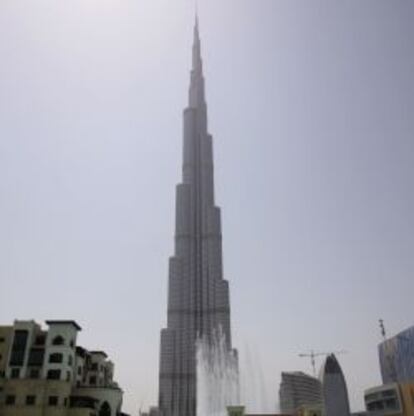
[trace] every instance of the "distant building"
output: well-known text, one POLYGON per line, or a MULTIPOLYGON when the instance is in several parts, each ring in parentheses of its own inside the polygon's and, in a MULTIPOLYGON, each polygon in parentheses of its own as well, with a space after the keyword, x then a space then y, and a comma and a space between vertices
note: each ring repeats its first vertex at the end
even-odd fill
POLYGON ((302 372, 282 372, 282 377, 279 391, 280 409, 282 413, 292 414, 297 412, 302 406, 319 406, 323 404, 321 382, 315 378, 302 372))
POLYGON ((301 406, 297 412, 297 416, 321 416, 324 414, 322 405, 307 405, 305 406, 301 406))
POLYGON ((364 398, 368 416, 414 416, 414 383, 391 383, 388 384, 372 388, 365 391, 364 398))
POLYGON ((47 321, 48 329, 44 330, 35 321, 15 321, 13 326, 0 326, 0 416, 121 416, 122 391, 113 379, 114 366, 103 351, 89 351, 77 345, 77 335, 81 328, 75 321, 47 321))
POLYGON ((398 382, 409 382, 414 381, 414 326, 401 332, 395 336, 382 342, 378 347, 381 372, 383 384, 398 382))
POLYGON ((323 416, 322 408, 319 406, 301 406, 298 411, 293 414, 245 414, 245 406, 227 406, 227 412, 228 416, 323 416))
POLYGON ((297 415, 287 414, 246 414, 245 411, 245 406, 228 406, 227 409, 227 415, 230 416, 295 416, 297 415))
POLYGON ((322 393, 325 411, 325 416, 350 416, 350 409, 347 388, 344 376, 339 364, 334 354, 328 355, 322 367, 321 373, 322 393))
POLYGON ((160 412, 158 407, 154 406, 151 406, 147 412, 141 412, 140 410, 140 416, 160 416, 160 412))

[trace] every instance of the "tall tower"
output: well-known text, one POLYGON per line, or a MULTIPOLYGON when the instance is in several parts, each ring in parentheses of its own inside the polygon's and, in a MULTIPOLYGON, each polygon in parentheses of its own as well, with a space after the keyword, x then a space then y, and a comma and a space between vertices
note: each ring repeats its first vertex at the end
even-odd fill
POLYGON ((215 205, 214 198, 213 152, 212 137, 208 132, 207 114, 198 22, 196 17, 192 55, 192 65, 188 106, 183 113, 183 154, 182 181, 176 188, 175 251, 169 262, 168 313, 167 328, 161 330, 159 389, 159 407, 163 416, 196 416, 196 341, 201 337, 207 341, 211 340, 217 331, 222 331, 227 348, 231 349, 229 290, 228 283, 222 276, 222 245, 220 209, 215 205))

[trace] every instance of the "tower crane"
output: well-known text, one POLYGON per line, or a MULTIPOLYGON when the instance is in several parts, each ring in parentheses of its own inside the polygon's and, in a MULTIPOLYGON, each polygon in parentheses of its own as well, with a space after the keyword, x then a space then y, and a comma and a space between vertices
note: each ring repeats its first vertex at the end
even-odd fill
POLYGON ((313 374, 316 378, 316 357, 323 356, 327 356, 331 354, 335 354, 337 355, 347 353, 347 351, 343 350, 338 351, 326 352, 315 352, 314 350, 310 350, 310 352, 306 353, 302 353, 298 354, 299 357, 306 358, 310 358, 313 371, 313 374))

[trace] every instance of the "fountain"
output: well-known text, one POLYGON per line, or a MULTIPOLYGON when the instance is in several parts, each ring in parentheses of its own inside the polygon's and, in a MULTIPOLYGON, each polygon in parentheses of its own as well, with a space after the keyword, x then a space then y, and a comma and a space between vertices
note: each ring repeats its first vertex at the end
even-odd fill
POLYGON ((224 334, 220 330, 212 336, 212 340, 207 341, 203 338, 199 339, 197 343, 197 416, 227 416, 227 406, 238 405, 240 401, 239 388, 239 377, 237 357, 235 351, 229 351, 224 334))
POLYGON ((223 331, 219 330, 209 341, 203 338, 198 340, 196 346, 197 352, 196 356, 197 362, 197 416, 223 416, 244 414, 244 410, 250 414, 274 413, 276 409, 276 403, 272 404, 268 399, 263 372, 261 368, 259 354, 245 345, 242 356, 242 361, 234 351, 229 351, 223 331))

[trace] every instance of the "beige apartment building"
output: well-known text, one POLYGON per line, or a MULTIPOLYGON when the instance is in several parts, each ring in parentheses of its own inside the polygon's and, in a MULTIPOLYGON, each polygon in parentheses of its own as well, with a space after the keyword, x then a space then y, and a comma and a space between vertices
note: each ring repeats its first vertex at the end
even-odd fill
POLYGON ((44 330, 40 325, 33 321, 16 321, 10 326, 0 326, 0 416, 121 416, 122 392, 113 378, 114 366, 103 351, 89 351, 77 345, 77 336, 81 328, 75 321, 61 321, 46 321, 48 328, 44 330))

